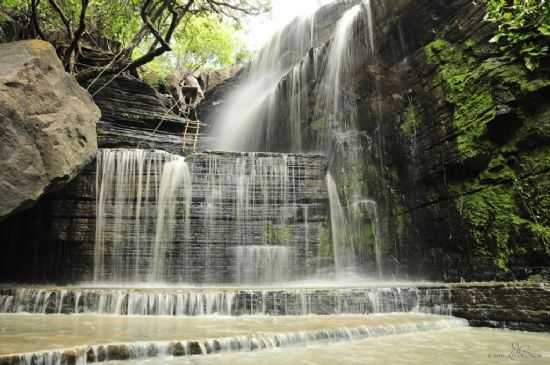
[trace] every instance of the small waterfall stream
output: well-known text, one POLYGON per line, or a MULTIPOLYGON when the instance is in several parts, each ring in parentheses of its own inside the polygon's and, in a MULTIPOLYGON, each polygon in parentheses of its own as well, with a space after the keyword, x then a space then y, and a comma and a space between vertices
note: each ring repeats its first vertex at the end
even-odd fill
POLYGON ((373 314, 400 312, 427 313, 442 315, 451 315, 453 311, 452 289, 445 287, 428 287, 417 288, 413 287, 335 288, 252 288, 243 287, 239 288, 138 288, 46 288, 42 289, 30 288, 20 288, 12 290, 0 290, 0 313, 70 314, 96 313, 100 314, 170 316, 249 315, 295 316, 300 315, 373 314))
POLYGON ((96 186, 96 229, 94 253, 94 281, 100 281, 108 278, 113 281, 143 281, 148 278, 164 279, 165 254, 173 240, 176 216, 176 212, 180 207, 185 212, 179 224, 188 224, 190 204, 190 173, 185 160, 181 157, 160 151, 149 151, 137 150, 100 150, 97 159, 96 186))
POLYGON ((293 249, 285 246, 266 246, 239 246, 235 247, 236 272, 235 283, 239 285, 255 284, 262 283, 266 284, 285 283, 289 281, 294 277, 293 272, 295 269, 294 259, 295 253, 293 249))
POLYGON ((177 158, 172 161, 167 162, 163 167, 160 182, 155 233, 155 237, 153 247, 153 251, 151 275, 150 281, 163 281, 166 277, 165 272, 172 272, 171 268, 172 260, 167 260, 167 254, 171 254, 174 250, 175 232, 178 226, 183 225, 185 240, 189 240, 190 226, 191 195, 192 193, 191 176, 189 168, 184 158, 177 158), (177 213, 181 192, 183 192, 183 221, 177 217, 177 213))
POLYGON ((349 226, 344 209, 341 204, 336 183, 329 173, 326 178, 330 202, 331 229, 332 235, 332 239, 335 261, 335 267, 337 276, 345 276, 346 273, 353 273, 355 267, 356 261, 354 243, 351 235, 349 231, 349 226))

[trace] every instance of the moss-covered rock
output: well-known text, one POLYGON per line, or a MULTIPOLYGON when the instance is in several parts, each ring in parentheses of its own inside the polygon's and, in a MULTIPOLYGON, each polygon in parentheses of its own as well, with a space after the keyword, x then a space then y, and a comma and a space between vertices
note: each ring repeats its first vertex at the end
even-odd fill
POLYGON ((540 253, 548 255, 550 238, 549 212, 550 203, 541 187, 545 185, 548 177, 550 150, 547 143, 549 128, 548 107, 541 98, 550 85, 550 75, 530 73, 524 66, 499 57, 482 58, 487 53, 476 51, 478 46, 472 41, 454 44, 438 38, 424 49, 427 62, 437 67, 437 76, 433 82, 443 87, 446 101, 452 109, 453 135, 460 162, 471 171, 467 174, 457 174, 452 179, 449 190, 455 197, 456 208, 466 224, 467 233, 472 242, 471 254, 475 260, 489 259, 499 271, 508 271, 512 265, 540 253), (535 100, 543 101, 543 106, 529 106, 535 100), (473 165, 472 161, 483 161, 473 165))

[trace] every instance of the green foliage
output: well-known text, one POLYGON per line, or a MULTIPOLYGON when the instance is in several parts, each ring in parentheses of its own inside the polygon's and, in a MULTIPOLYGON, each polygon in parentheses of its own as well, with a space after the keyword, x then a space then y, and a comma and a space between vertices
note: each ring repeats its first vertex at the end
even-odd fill
MULTIPOLYGON (((239 31, 235 25, 222 21, 218 18, 203 16, 188 16, 178 27, 171 43, 172 51, 157 58, 145 66, 145 70, 150 79, 162 80, 168 76, 179 73, 192 72, 200 70, 225 68, 235 64, 245 56, 246 49, 241 40, 239 31)), ((151 40, 138 48, 134 56, 136 58, 141 56, 150 48, 151 40)))
POLYGON ((103 0, 92 0, 90 4, 90 8, 88 12, 88 21, 92 29, 99 34, 106 38, 118 41, 125 45, 131 40, 141 27, 141 19, 139 15, 141 0, 125 0, 121 1, 103 0))
POLYGON ((229 66, 235 62, 235 51, 238 44, 238 40, 236 36, 236 29, 214 18, 190 16, 181 24, 176 35, 173 50, 175 56, 180 64, 186 69, 191 70, 195 70, 206 66, 212 68, 229 66))
MULTIPOLYGON (((171 52, 164 53, 161 57, 156 57, 153 64, 149 64, 146 71, 157 78, 163 78, 170 74, 215 68, 224 68, 240 62, 246 62, 253 55, 243 44, 241 39, 238 16, 242 11, 256 13, 269 7, 269 0, 226 0, 214 2, 210 0, 196 0, 188 12, 183 13, 183 5, 176 0, 165 1, 155 0, 148 8, 150 21, 160 34, 165 35, 172 20, 168 2, 183 15, 170 42, 171 52)), ((122 49, 128 47, 123 56, 135 60, 160 46, 148 28, 144 28, 141 12, 144 0, 90 0, 85 17, 86 32, 97 40, 106 39, 120 45, 122 49)), ((72 40, 60 15, 48 1, 44 0, 37 7, 38 23, 45 37, 59 49, 67 46, 72 40)), ((77 29, 82 4, 80 0, 57 1, 62 12, 69 22, 73 32, 77 29)), ((3 0, 2 7, 8 14, 19 14, 28 20, 28 25, 31 29, 30 0, 3 0)), ((96 47, 95 40, 87 46, 96 47)))
POLYGON ((550 4, 545 0, 486 0, 487 13, 485 19, 497 25, 497 32, 490 42, 498 44, 503 52, 508 56, 515 59, 521 59, 526 67, 532 71, 537 69, 541 59, 550 56, 550 4))

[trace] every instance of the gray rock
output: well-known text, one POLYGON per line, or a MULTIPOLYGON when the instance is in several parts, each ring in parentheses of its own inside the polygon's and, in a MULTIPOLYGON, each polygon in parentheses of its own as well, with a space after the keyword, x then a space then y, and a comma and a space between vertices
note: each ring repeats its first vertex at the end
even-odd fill
POLYGON ((97 149, 96 124, 100 117, 100 112, 88 93, 80 87, 74 78, 66 73, 52 46, 46 42, 34 40, 0 44, 0 153, 2 157, 0 164, 0 220, 11 213, 28 207, 46 192, 60 188, 77 175, 81 169, 93 159, 97 149))

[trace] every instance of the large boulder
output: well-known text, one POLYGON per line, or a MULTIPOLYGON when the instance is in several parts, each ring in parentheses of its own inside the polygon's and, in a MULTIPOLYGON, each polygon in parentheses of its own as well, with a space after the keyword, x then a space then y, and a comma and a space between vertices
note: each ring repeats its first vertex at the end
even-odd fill
POLYGON ((0 220, 11 213, 28 207, 47 191, 58 189, 75 177, 83 167, 93 159, 97 151, 96 124, 100 117, 100 112, 88 93, 79 85, 73 77, 66 73, 52 46, 46 42, 35 40, 0 44, 0 220))

